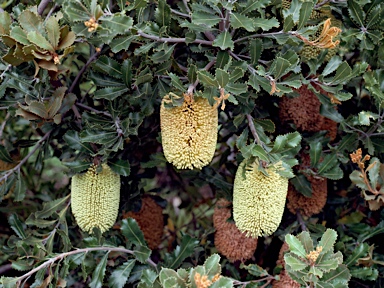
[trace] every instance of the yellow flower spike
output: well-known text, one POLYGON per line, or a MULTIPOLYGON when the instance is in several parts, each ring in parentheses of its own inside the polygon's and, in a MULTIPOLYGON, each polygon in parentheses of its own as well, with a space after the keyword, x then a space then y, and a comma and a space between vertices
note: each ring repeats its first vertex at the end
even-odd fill
POLYGON ((120 176, 111 170, 107 164, 102 164, 102 171, 98 174, 95 164, 91 166, 86 173, 74 175, 72 178, 71 191, 71 205, 72 211, 79 226, 82 230, 91 233, 94 227, 98 227, 102 233, 112 227, 116 220, 118 213, 120 194, 120 176))
POLYGON ((217 141, 218 119, 218 112, 209 103, 207 99, 203 98, 194 98, 192 94, 185 94, 183 104, 179 107, 166 108, 165 104, 168 98, 164 96, 160 110, 160 117, 162 144, 165 157, 167 161, 173 164, 177 169, 200 169, 210 163, 214 155, 217 141))
POLYGON ((319 37, 313 41, 308 41, 307 39, 303 38, 304 42, 310 45, 323 49, 328 49, 335 48, 340 42, 340 40, 334 41, 333 40, 338 34, 342 32, 341 28, 335 27, 330 27, 331 25, 331 18, 329 18, 324 22, 323 27, 323 29, 319 37))
POLYGON ((258 163, 254 162, 246 166, 248 160, 244 160, 239 166, 235 176, 233 198, 233 215, 235 223, 239 230, 246 233, 250 237, 266 236, 270 235, 276 231, 281 221, 284 210, 288 187, 288 179, 278 174, 276 167, 271 166, 265 169, 269 176, 264 175, 258 168, 258 163))

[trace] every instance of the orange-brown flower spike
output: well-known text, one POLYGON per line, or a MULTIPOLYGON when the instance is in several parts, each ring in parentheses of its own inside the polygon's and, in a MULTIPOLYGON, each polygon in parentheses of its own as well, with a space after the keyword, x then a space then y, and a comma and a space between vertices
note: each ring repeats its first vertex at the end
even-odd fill
POLYGON ((139 212, 134 212, 130 211, 124 215, 124 218, 130 217, 136 220, 139 226, 143 233, 149 248, 153 250, 158 248, 161 242, 163 234, 164 228, 163 209, 150 197, 142 197, 142 203, 141 208, 139 212))
POLYGON ((174 107, 168 108, 164 106, 167 101, 167 97, 163 98, 160 111, 160 118, 162 142, 163 151, 166 159, 178 169, 201 169, 210 163, 214 155, 217 143, 218 115, 217 109, 214 109, 205 98, 195 98, 191 95, 185 94, 183 104, 179 107, 174 107))
POLYGON ((79 226, 82 230, 91 233, 94 227, 98 227, 101 232, 105 232, 115 223, 117 216, 119 207, 120 195, 120 176, 111 170, 111 168, 106 164, 102 164, 102 171, 98 174, 95 164, 91 166, 86 173, 74 175, 72 178, 71 191, 71 203, 72 211, 79 226))
POLYGON ((231 216, 230 202, 224 199, 219 199, 217 202, 214 210, 213 219, 214 228, 216 229, 214 239, 215 246, 219 253, 227 257, 230 262, 234 262, 239 260, 243 262, 244 261, 250 259, 254 254, 257 247, 257 238, 247 237, 245 233, 240 232, 239 230, 233 222, 229 222, 228 220, 231 216))

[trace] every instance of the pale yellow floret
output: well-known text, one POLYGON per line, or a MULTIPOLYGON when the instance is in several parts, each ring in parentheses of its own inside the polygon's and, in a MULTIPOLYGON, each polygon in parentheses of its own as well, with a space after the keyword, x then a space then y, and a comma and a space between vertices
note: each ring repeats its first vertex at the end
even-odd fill
POLYGON ((183 104, 179 107, 166 108, 165 105, 166 98, 163 99, 160 112, 162 143, 164 154, 168 162, 172 163, 177 169, 191 169, 195 168, 200 169, 210 163, 214 155, 217 141, 218 119, 218 112, 209 103, 207 99, 201 98, 195 98, 186 96, 183 104))
POLYGON ((78 174, 72 177, 71 192, 71 205, 72 211, 80 228, 84 231, 91 233, 94 227, 98 227, 102 233, 112 227, 116 220, 118 213, 120 194, 120 176, 111 170, 107 164, 102 164, 102 171, 99 173, 96 172, 96 166, 92 165, 85 174, 78 174))
POLYGON ((275 232, 281 222, 286 200, 288 185, 288 179, 279 175, 274 167, 266 168, 267 176, 258 170, 258 162, 252 163, 246 167, 246 159, 240 165, 236 173, 234 182, 233 205, 233 214, 236 225, 241 232, 245 232, 249 236, 254 237, 270 235, 275 232))

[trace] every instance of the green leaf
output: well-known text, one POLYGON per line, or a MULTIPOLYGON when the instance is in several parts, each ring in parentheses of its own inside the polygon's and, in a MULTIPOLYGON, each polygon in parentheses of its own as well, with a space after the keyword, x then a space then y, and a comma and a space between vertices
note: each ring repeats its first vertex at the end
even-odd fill
POLYGON ((219 279, 209 286, 211 288, 230 288, 234 287, 233 284, 233 280, 230 278, 221 276, 219 279))
POLYGON ((300 9, 300 13, 297 30, 299 30, 303 28, 307 22, 310 17, 315 3, 313 2, 315 1, 310 1, 306 2, 303 2, 300 9))
POLYGON ((318 174, 321 175, 326 172, 330 170, 339 164, 337 157, 334 156, 336 155, 330 154, 329 154, 325 156, 323 160, 318 166, 318 174))
POLYGON ((361 243, 357 245, 357 246, 352 252, 352 253, 345 261, 345 265, 346 265, 350 268, 354 266, 357 262, 358 259, 363 257, 367 254, 369 249, 369 245, 366 243, 361 243))
POLYGON ((19 238, 24 239, 27 237, 24 230, 23 226, 20 220, 17 215, 18 214, 11 214, 8 219, 8 222, 13 231, 16 233, 19 238))
POLYGON ((133 25, 133 19, 130 17, 125 15, 117 14, 113 14, 112 16, 108 17, 103 17, 102 20, 102 26, 108 29, 114 33, 115 34, 124 34, 128 32, 129 32, 133 25))
POLYGON ((94 62, 93 67, 95 69, 115 78, 120 79, 122 79, 121 65, 115 60, 104 55, 103 55, 98 58, 98 60, 94 62))
POLYGON ((105 274, 108 257, 109 252, 107 252, 100 261, 99 263, 92 274, 92 280, 89 285, 92 288, 101 288, 103 285, 103 281, 105 274))
POLYGON ((102 99, 113 100, 120 96, 124 95, 129 89, 125 86, 118 86, 114 87, 108 87, 96 90, 94 94, 94 98, 97 99, 102 99))
POLYGON ((229 81, 229 74, 225 71, 219 68, 217 69, 216 70, 216 77, 215 77, 219 85, 224 88, 227 84, 229 81))
POLYGON ((116 173, 122 176, 129 176, 130 174, 130 164, 128 160, 125 160, 119 159, 113 162, 109 161, 108 161, 110 168, 116 173))
POLYGON ((177 76, 173 73, 168 73, 169 77, 170 75, 172 86, 179 90, 180 92, 184 92, 185 90, 185 88, 182 83, 178 76, 177 76))
POLYGON ((0 145, 0 158, 1 160, 9 163, 13 163, 13 160, 10 155, 6 148, 4 146, 0 145))
POLYGON ((33 213, 29 215, 29 216, 25 222, 26 225, 39 227, 40 228, 46 228, 53 225, 58 220, 48 220, 38 219, 36 218, 34 213, 33 213))
POLYGON ((312 251, 314 250, 313 242, 308 231, 302 231, 297 237, 303 245, 305 249, 306 254, 308 254, 312 251))
POLYGON ((43 25, 43 22, 40 16, 31 11, 26 9, 19 15, 18 19, 19 23, 21 26, 27 33, 32 32, 40 33, 40 34, 44 33, 43 25))
POLYGON ((338 56, 333 56, 329 61, 323 70, 323 73, 322 71, 321 75, 326 76, 330 74, 336 70, 340 65, 342 63, 342 59, 338 56))
POLYGON ((111 48, 112 52, 117 53, 121 51, 122 50, 128 50, 132 41, 137 37, 134 35, 130 35, 132 36, 116 37, 111 41, 109 45, 111 48))
MULTIPOLYGON (((20 277, 8 277, 2 276, 1 275, 0 282, 3 286, 3 288, 14 288, 18 286, 19 278, 20 277)), ((2 12, 0 15, 3 14, 2 12)))
POLYGON ((266 161, 268 162, 269 160, 268 153, 259 145, 257 144, 252 147, 252 151, 251 152, 252 156, 257 157, 261 160, 266 161))
MULTIPOLYGON (((322 278, 322 281, 333 284, 337 284, 339 283, 343 284, 347 284, 349 281, 351 277, 349 270, 344 264, 340 265, 336 269, 324 274, 322 278)), ((347 287, 349 286, 344 286, 347 287)))
POLYGON ((236 67, 229 75, 229 81, 233 83, 237 80, 243 77, 244 75, 244 70, 242 68, 236 67))
POLYGON ((328 260, 323 260, 316 264, 316 267, 320 269, 324 272, 328 272, 337 268, 340 263, 339 263, 337 259, 326 259, 328 260))
POLYGON ((250 64, 257 65, 260 58, 261 54, 263 50, 263 43, 261 39, 254 39, 250 41, 250 46, 249 44, 250 50, 250 55, 251 59, 250 64))
POLYGON ((35 31, 32 31, 27 34, 27 38, 30 42, 34 44, 38 47, 51 52, 54 52, 55 50, 50 43, 46 40, 44 36, 43 36, 39 33, 35 31))
POLYGON ((38 219, 45 219, 49 217, 54 213, 62 209, 64 205, 67 205, 67 202, 70 196, 70 194, 66 196, 49 202, 45 202, 43 205, 43 209, 39 211, 35 212, 35 217, 38 219))
POLYGON ((304 269, 308 266, 308 264, 288 254, 285 254, 284 257, 285 264, 289 267, 289 269, 288 271, 292 270, 295 271, 300 271, 304 269))
POLYGON ((272 73, 273 74, 275 79, 279 79, 284 75, 286 74, 288 69, 291 65, 291 63, 287 60, 283 58, 280 57, 276 57, 276 58, 273 62, 270 69, 270 73, 272 73))
POLYGON ((135 266, 136 260, 132 259, 131 259, 119 266, 115 269, 114 270, 109 278, 108 283, 109 287, 114 288, 123 288, 125 285, 131 272, 133 267, 135 266))
POLYGON ((141 245, 136 246, 133 252, 134 252, 134 255, 138 261, 144 264, 145 263, 146 263, 150 256, 152 251, 151 250, 151 249, 146 246, 146 243, 145 246, 141 246, 141 245))
POLYGON ((253 20, 255 29, 261 28, 262 30, 267 31, 274 27, 279 27, 280 24, 278 20, 274 17, 270 19, 258 18, 254 18, 253 20))
POLYGON ((329 251, 333 251, 333 247, 336 241, 337 237, 337 233, 335 230, 328 228, 324 233, 321 238, 321 239, 317 245, 322 247, 322 251, 321 253, 323 254, 329 251))
MULTIPOLYGON (((229 55, 227 51, 220 51, 222 50, 218 51, 215 65, 217 69, 218 68, 223 68, 228 64, 229 60, 229 55)), ((190 80, 191 84, 192 83, 195 82, 190 80)), ((193 66, 197 67, 194 65, 193 65, 193 66)))
POLYGON ((291 182, 294 186, 297 191, 306 197, 312 197, 312 188, 311 183, 307 180, 306 176, 300 174, 290 180, 291 182))
POLYGON ((255 31, 253 20, 250 18, 241 14, 233 12, 230 16, 230 23, 232 27, 236 29, 241 28, 243 28, 249 32, 251 32, 255 31))
POLYGON ((10 14, 6 11, 3 11, 5 12, 0 13, 0 35, 8 35, 10 31, 10 28, 12 21, 10 14))
POLYGON ((19 26, 16 26, 12 28, 10 32, 10 37, 17 41, 18 42, 24 45, 29 45, 32 43, 27 39, 27 35, 25 31, 19 26))
POLYGON ((162 49, 159 51, 154 53, 151 57, 152 61, 155 63, 161 63, 166 61, 170 59, 171 56, 176 45, 177 44, 170 46, 166 44, 164 44, 158 49, 162 49))
POLYGON ((289 251, 295 254, 300 257, 305 258, 306 258, 306 253, 303 245, 298 238, 290 234, 287 234, 285 237, 285 241, 289 246, 289 251))
POLYGON ((45 27, 47 34, 48 40, 53 47, 58 47, 60 39, 60 27, 58 22, 56 18, 54 17, 50 17, 46 20, 45 27))
POLYGON ((221 17, 215 14, 210 13, 206 12, 198 11, 194 11, 192 14, 192 23, 196 25, 203 25, 209 27, 215 26, 217 24, 221 21, 221 17))
POLYGON ((155 12, 155 17, 156 21, 159 26, 159 27, 168 26, 170 25, 171 15, 171 10, 169 6, 166 2, 165 0, 159 0, 155 12))
POLYGON ((365 12, 364 11, 354 0, 348 0, 347 3, 348 11, 351 18, 359 27, 364 27, 365 12))
POLYGON ((131 242, 136 245, 144 246, 148 246, 147 245, 144 238, 143 232, 141 231, 139 226, 135 219, 131 218, 127 218, 122 220, 121 230, 123 235, 131 242))
POLYGON ((384 233, 384 221, 381 221, 376 227, 372 227, 367 231, 358 235, 357 240, 357 241, 361 243, 364 242, 369 239, 379 234, 384 233))
POLYGON ((171 254, 167 253, 165 259, 165 267, 169 268, 174 269, 178 268, 186 258, 190 256, 195 250, 199 243, 199 240, 195 239, 185 233, 182 238, 181 242, 171 254))
POLYGON ((219 255, 215 253, 208 257, 204 263, 204 266, 206 274, 209 278, 221 273, 220 257, 219 255))
POLYGON ((230 34, 228 31, 224 31, 219 34, 213 42, 211 46, 218 47, 222 50, 225 50, 229 48, 232 51, 234 48, 234 43, 230 34))
POLYGON ((350 272, 351 272, 351 276, 362 280, 375 281, 376 281, 379 275, 379 274, 378 270, 372 267, 351 267, 350 272))
POLYGON ((77 131, 71 130, 64 134, 64 136, 63 137, 66 142, 72 149, 82 151, 84 152, 93 154, 93 150, 91 148, 89 144, 85 144, 81 142, 77 131))
POLYGON ((372 112, 368 111, 362 111, 358 113, 359 124, 368 126, 372 123, 370 123, 370 119, 375 119, 377 118, 377 114, 373 114, 372 112))
POLYGON ((21 201, 24 199, 27 189, 25 181, 20 173, 19 173, 16 179, 14 191, 14 201, 21 201))
POLYGON ((219 86, 218 82, 208 71, 202 70, 200 71, 198 71, 197 74, 199 81, 204 85, 208 87, 217 87, 219 86))
POLYGON ((315 167, 319 162, 321 155, 322 150, 322 146, 321 142, 316 141, 309 143, 310 149, 309 153, 310 155, 310 163, 311 167, 315 167))
POLYGON ((248 273, 256 277, 261 277, 268 276, 269 274, 267 271, 260 266, 256 264, 254 264, 244 265, 243 263, 239 265, 241 269, 245 269, 249 272, 248 273))
POLYGON ((334 166, 334 167, 327 171, 322 173, 321 176, 326 178, 328 179, 335 180, 339 180, 343 178, 344 174, 342 169, 338 166, 334 166))
POLYGON ((121 69, 123 81, 126 86, 126 87, 130 88, 131 87, 132 77, 132 61, 129 59, 127 59, 123 61, 122 66, 122 71, 121 69))
POLYGON ((160 272, 159 274, 159 278, 161 283, 163 287, 183 287, 186 285, 185 280, 181 278, 179 274, 175 271, 171 269, 165 268, 163 267, 160 272), (173 286, 165 286, 171 284, 172 282, 173 286))
MULTIPOLYGON (((345 60, 337 69, 336 72, 335 77, 332 78, 334 79, 330 79, 330 82, 333 84, 337 84, 342 83, 350 79, 350 75, 352 74, 352 70, 349 65, 345 60)), ((328 79, 327 80, 328 82, 328 79)))

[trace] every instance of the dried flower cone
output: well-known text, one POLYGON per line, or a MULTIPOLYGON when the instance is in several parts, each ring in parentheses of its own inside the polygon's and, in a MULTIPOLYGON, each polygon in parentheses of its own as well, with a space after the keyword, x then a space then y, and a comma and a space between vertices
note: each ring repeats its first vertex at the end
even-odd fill
POLYGON ((223 255, 228 258, 229 262, 234 262, 238 260, 243 261, 250 259, 253 255, 257 247, 257 238, 247 237, 245 233, 240 232, 234 223, 228 222, 227 221, 231 216, 231 211, 228 207, 231 203, 224 199, 219 199, 216 204, 214 211, 213 218, 213 223, 216 230, 215 233, 215 245, 218 251, 223 255))
POLYGON ((98 174, 95 164, 91 166, 86 173, 74 175, 72 178, 71 191, 71 205, 72 211, 79 226, 82 230, 91 233, 94 227, 98 227, 103 232, 107 231, 115 223, 118 213, 120 197, 120 176, 111 170, 111 168, 106 164, 102 164, 102 171, 98 174))
POLYGON ((328 136, 333 140, 337 134, 337 123, 331 120, 326 118, 320 114, 320 108, 321 104, 314 92, 310 91, 306 85, 302 85, 299 89, 295 90, 299 93, 299 96, 294 98, 282 97, 279 104, 279 116, 281 121, 285 123, 291 122, 296 126, 298 130, 302 131, 315 132, 323 130, 329 131, 328 136))
MULTIPOLYGON (((320 213, 326 204, 328 191, 327 186, 327 179, 324 178, 320 179, 315 178, 312 176, 306 176, 308 180, 311 184, 312 192, 312 197, 307 197, 303 195, 295 189, 293 185, 289 184, 288 188, 287 203, 287 207, 291 213, 296 214, 297 209, 304 216, 310 217, 312 215, 320 213)), ((308 154, 302 154, 302 160, 301 169, 302 169, 310 164, 310 158, 308 154)))
POLYGON ((280 224, 284 210, 288 186, 288 179, 279 175, 277 172, 278 167, 271 166, 265 169, 269 176, 264 175, 258 168, 258 162, 253 162, 248 165, 245 159, 239 166, 235 176, 233 198, 233 215, 236 225, 241 232, 246 232, 248 236, 254 237, 270 235, 275 232, 280 224))
POLYGON ((218 119, 218 114, 217 109, 213 108, 205 98, 193 98, 192 95, 185 95, 183 104, 179 107, 165 108, 166 96, 163 100, 160 111, 162 143, 164 154, 167 161, 173 164, 177 169, 191 169, 195 168, 200 169, 210 163, 214 155, 217 141, 218 119))
POLYGON ((142 231, 150 249, 156 249, 160 244, 162 239, 164 227, 163 212, 162 207, 157 204, 151 197, 143 197, 142 202, 141 208, 139 212, 133 212, 131 211, 125 214, 124 217, 130 217, 136 220, 139 226, 142 231))
POLYGON ((276 262, 276 265, 282 265, 283 269, 285 267, 284 254, 285 252, 289 250, 289 245, 285 242, 284 242, 279 252, 278 259, 276 262))

